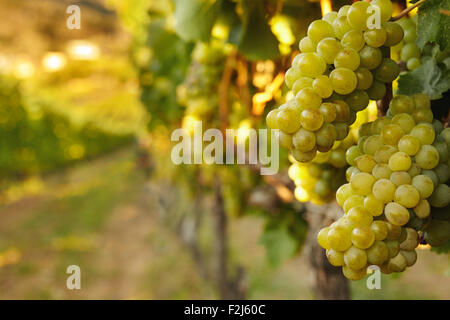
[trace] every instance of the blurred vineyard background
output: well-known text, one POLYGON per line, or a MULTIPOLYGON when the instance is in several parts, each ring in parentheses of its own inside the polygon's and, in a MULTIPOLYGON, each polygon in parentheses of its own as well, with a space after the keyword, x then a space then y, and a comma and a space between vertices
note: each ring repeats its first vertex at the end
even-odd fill
MULTIPOLYGON (((292 193, 277 181, 266 180, 249 167, 236 166, 205 168, 176 166, 170 161, 171 131, 181 126, 185 109, 177 98, 177 90, 189 71, 193 43, 180 38, 172 1, 143 0, 73 1, 40 0, 3 0, 0 6, 0 299, 189 299, 233 297, 255 299, 315 299, 312 270, 305 254, 308 250, 307 222, 303 214, 305 207, 294 200, 292 193), (66 290, 66 267, 72 264, 80 265, 82 272, 82 290, 66 290), (77 3, 81 8, 82 26, 80 30, 66 29, 66 7, 77 3), (222 185, 214 184, 219 176, 222 185)), ((262 1, 266 9, 273 12, 268 25, 260 22, 268 17, 259 13, 259 5, 252 8, 253 15, 247 17, 240 53, 235 61, 238 72, 237 100, 233 103, 229 125, 237 128, 264 127, 263 114, 280 100, 287 91, 282 81, 290 57, 309 22, 321 16, 320 2, 286 1, 282 12, 277 11, 277 1, 262 1), (272 45, 256 51, 262 38, 250 39, 252 34, 272 34, 272 45), (275 56, 275 63, 264 57, 268 54, 275 56)), ((382 276, 382 290, 367 290, 364 280, 351 283, 351 297, 357 299, 373 298, 390 299, 450 299, 450 276, 449 255, 419 250, 418 264, 401 275, 382 276)), ((287 155, 282 152, 280 180, 287 178, 287 155)), ((218 24, 211 29, 219 40, 223 32, 233 32, 218 24)), ((236 19, 230 15, 222 17, 222 22, 236 19)), ((177 5, 181 7, 190 1, 179 0, 177 5)), ((348 2, 336 0, 337 7, 348 2)))

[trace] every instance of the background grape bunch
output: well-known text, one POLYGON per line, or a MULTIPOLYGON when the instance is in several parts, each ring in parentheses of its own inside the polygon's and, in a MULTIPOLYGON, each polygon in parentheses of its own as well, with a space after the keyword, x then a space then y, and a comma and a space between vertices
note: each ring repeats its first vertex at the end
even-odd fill
POLYGON ((430 101, 426 95, 418 94, 411 97, 399 95, 393 98, 386 116, 360 126, 358 144, 348 149, 346 156, 347 161, 351 166, 347 175, 348 183, 341 186, 336 193, 336 199, 345 212, 344 216, 330 226, 322 229, 318 235, 318 242, 327 252, 328 259, 333 266, 342 266, 344 275, 351 280, 357 280, 366 276, 366 267, 370 265, 380 266, 383 273, 401 272, 415 263, 417 257, 414 250, 422 238, 429 238, 432 245, 438 246, 446 243, 450 237, 449 220, 441 212, 449 212, 450 188, 447 184, 449 177, 449 143, 450 128, 444 129, 440 121, 433 119, 430 107, 430 101), (432 216, 433 207, 442 208, 440 215, 432 216))
POLYGON ((389 48, 399 43, 403 37, 403 29, 397 23, 388 21, 392 13, 392 3, 388 0, 375 0, 370 3, 361 1, 343 7, 337 12, 329 12, 322 19, 312 22, 308 28, 307 35, 299 43, 300 53, 292 60, 292 66, 286 73, 285 80, 287 85, 292 91, 293 97, 284 104, 268 113, 266 120, 270 129, 280 129, 279 139, 280 145, 291 150, 292 156, 299 162, 310 162, 318 152, 327 152, 332 148, 335 141, 343 140, 347 135, 351 124, 355 121, 357 112, 366 108, 370 99, 379 100, 386 95, 386 84, 396 79, 399 73, 399 67, 389 56, 389 48), (369 29, 366 22, 370 15, 368 11, 370 6, 376 6, 380 9, 382 26, 377 29, 369 29))

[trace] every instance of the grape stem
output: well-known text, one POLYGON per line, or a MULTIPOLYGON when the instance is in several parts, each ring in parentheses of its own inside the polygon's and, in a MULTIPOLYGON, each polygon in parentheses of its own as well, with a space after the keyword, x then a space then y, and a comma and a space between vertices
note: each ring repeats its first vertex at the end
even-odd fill
POLYGON ((407 8, 401 12, 396 16, 395 16, 390 19, 391 21, 395 21, 399 20, 405 16, 411 11, 424 3, 427 0, 421 0, 419 1, 407 8))

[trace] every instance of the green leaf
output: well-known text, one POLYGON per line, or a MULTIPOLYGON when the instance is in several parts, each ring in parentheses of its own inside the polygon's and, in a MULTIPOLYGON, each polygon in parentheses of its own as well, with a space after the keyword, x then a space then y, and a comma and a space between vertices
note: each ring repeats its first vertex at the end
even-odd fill
POLYGON ((259 0, 248 0, 243 2, 244 12, 244 18, 241 37, 240 39, 238 48, 249 60, 259 60, 272 59, 279 55, 278 42, 277 38, 272 32, 264 15, 263 2, 259 0))
POLYGON ((433 247, 430 249, 434 252, 439 253, 449 253, 450 251, 450 241, 446 241, 448 242, 442 246, 438 247, 433 247))
POLYGON ((440 9, 450 10, 450 0, 428 0, 419 7, 417 33, 418 33, 417 44, 421 49, 428 43, 438 43, 442 51, 443 50, 450 50, 450 17, 440 12, 440 9))
POLYGON ((277 266, 284 260, 290 257, 295 253, 297 248, 297 244, 295 240, 291 237, 286 229, 282 225, 275 228, 266 229, 258 241, 265 246, 266 250, 267 258, 269 262, 272 266, 277 266))
POLYGON ((210 39, 212 27, 213 27, 219 11, 220 1, 214 0, 175 0, 175 30, 182 39, 186 41, 207 41, 210 39))
POLYGON ((425 93, 433 100, 442 98, 442 94, 450 89, 450 73, 444 64, 438 65, 434 58, 429 58, 418 68, 413 71, 401 75, 398 81, 398 87, 397 94, 402 94, 409 95, 417 93, 425 93))

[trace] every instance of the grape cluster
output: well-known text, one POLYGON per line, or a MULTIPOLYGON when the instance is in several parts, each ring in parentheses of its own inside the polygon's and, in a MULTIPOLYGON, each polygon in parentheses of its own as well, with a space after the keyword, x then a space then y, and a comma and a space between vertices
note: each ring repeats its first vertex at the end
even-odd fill
POLYGON ((335 141, 343 140, 348 135, 348 127, 355 121, 357 112, 366 108, 370 100, 380 100, 386 93, 385 84, 393 81, 399 75, 399 68, 395 62, 388 58, 390 47, 399 43, 403 37, 403 29, 396 23, 388 21, 392 14, 392 3, 388 0, 374 0, 370 3, 363 1, 344 6, 337 12, 329 12, 320 20, 316 20, 309 25, 306 36, 299 43, 300 53, 293 59, 291 68, 286 72, 285 79, 287 85, 292 91, 293 97, 284 104, 268 113, 266 121, 269 128, 282 130, 279 136, 280 145, 291 150, 292 155, 298 162, 310 162, 318 152, 326 152, 332 148, 335 141), (369 6, 378 6, 381 13, 381 27, 368 29, 369 6))
POLYGON ((220 43, 213 42, 211 43, 198 43, 192 53, 192 63, 189 68, 185 81, 177 87, 177 99, 180 104, 186 107, 185 119, 203 119, 207 120, 212 116, 213 112, 217 110, 219 101, 217 93, 218 91, 218 84, 223 71, 224 63, 226 56, 224 46, 220 43))
POLYGON ((402 41, 392 48, 392 53, 394 60, 404 62, 406 69, 411 71, 420 67, 423 62, 432 57, 434 57, 437 62, 442 62, 450 56, 450 50, 441 51, 438 45, 430 43, 427 43, 422 50, 416 45, 417 33, 417 16, 411 18, 405 17, 398 21, 398 24, 404 29, 404 37, 402 41))
MULTIPOLYGON (((358 144, 349 148, 346 153, 346 160, 350 165, 346 173, 348 183, 341 186, 336 193, 337 202, 344 210, 345 214, 336 222, 320 231, 318 235, 318 242, 327 252, 328 259, 333 266, 342 266, 344 275, 349 279, 357 280, 365 277, 367 265, 378 265, 383 273, 401 272, 416 261, 415 249, 419 243, 419 230, 430 225, 438 225, 439 237, 446 233, 447 241, 450 234, 447 221, 441 223, 431 216, 431 206, 442 208, 448 207, 450 199, 450 187, 445 184, 449 178, 449 129, 443 129, 443 124, 433 118, 428 97, 423 94, 417 94, 411 97, 399 95, 393 98, 386 116, 360 126, 358 144)), ((440 238, 436 242, 446 241, 440 238)))

